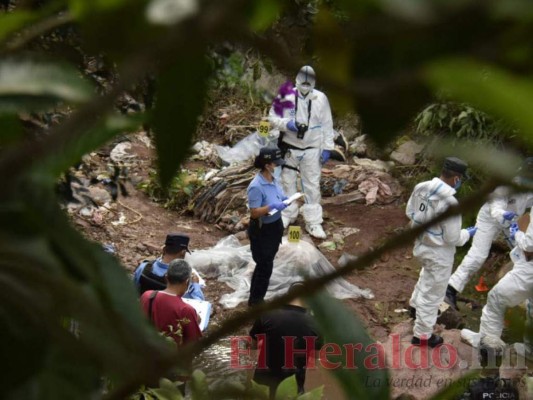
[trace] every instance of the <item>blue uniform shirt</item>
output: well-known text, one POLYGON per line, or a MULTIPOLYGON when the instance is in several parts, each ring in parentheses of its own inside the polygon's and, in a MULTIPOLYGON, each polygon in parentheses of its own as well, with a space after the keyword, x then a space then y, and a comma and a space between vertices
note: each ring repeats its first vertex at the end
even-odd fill
MULTIPOLYGON (((272 182, 268 182, 259 171, 249 185, 247 191, 249 209, 262 207, 267 205, 287 199, 276 179, 274 177, 272 182)), ((281 218, 281 212, 278 212, 271 216, 267 215, 261 217, 263 223, 267 224, 274 222, 280 218, 281 218)))
MULTIPOLYGON (((199 300, 205 300, 200 284, 195 282, 191 282, 187 291, 182 297, 187 298, 199 300)), ((165 275, 168 269, 168 265, 162 262, 161 258, 159 258, 153 262, 152 267, 152 272, 156 275, 162 277, 165 275)), ((138 289, 139 288, 140 282, 140 278, 145 267, 148 262, 143 262, 137 269, 134 274, 134 282, 138 289)))

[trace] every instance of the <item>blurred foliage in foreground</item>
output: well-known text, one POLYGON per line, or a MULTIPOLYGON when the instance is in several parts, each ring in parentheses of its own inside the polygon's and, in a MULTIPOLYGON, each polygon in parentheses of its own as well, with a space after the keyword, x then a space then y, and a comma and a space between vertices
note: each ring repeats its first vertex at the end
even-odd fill
MULTIPOLYGON (((170 350, 140 313, 134 289, 117 261, 75 231, 58 205, 53 188, 58 177, 85 154, 105 144, 117 135, 136 130, 143 123, 153 127, 158 159, 158 175, 164 188, 171 183, 190 144, 213 73, 206 57, 211 47, 227 42, 256 50, 280 69, 294 74, 302 64, 312 62, 318 72, 319 87, 327 91, 335 111, 354 111, 360 114, 366 131, 379 143, 386 143, 434 99, 433 93, 445 93, 448 98, 467 103, 516 127, 523 152, 530 152, 533 139, 533 82, 530 74, 533 63, 533 8, 527 0, 499 1, 331 0, 327 1, 235 0, 224 1, 170 0, 24 0, 3 2, 0 17, 0 168, 3 186, 0 196, 0 317, 3 333, 0 353, 8 366, 0 378, 5 399, 92 399, 102 397, 101 376, 114 382, 108 398, 124 398, 144 383, 157 381, 166 371, 193 354, 170 350), (137 86, 147 76, 152 76, 156 94, 150 111, 119 114, 117 104, 124 92, 137 86), (25 122, 35 115, 51 115, 45 134, 34 137, 25 122), (72 318, 80 324, 80 334, 77 338, 60 322, 72 318), (292 13, 300 13, 295 24, 287 27, 288 35, 279 35, 292 13), (101 61, 115 68, 108 77, 98 66, 101 61), (292 34, 307 35, 303 43, 291 41, 292 34), (90 68, 90 80, 82 76, 90 68)), ((339 305, 332 311, 330 301, 319 296, 311 300, 325 336, 338 343, 370 341, 361 324, 339 305), (339 329, 349 323, 351 330, 339 329)), ((384 383, 388 371, 361 369, 333 371, 350 397, 388 399, 390 389, 385 385, 369 388, 363 385, 365 374, 374 374, 384 383)), ((474 155, 469 149, 455 151, 495 177, 509 178, 515 167, 508 154, 480 147, 474 155)), ((223 326, 209 337, 228 333, 247 321, 244 316, 231 326, 223 326)), ((212 340, 208 338, 194 349, 199 351, 212 340)))

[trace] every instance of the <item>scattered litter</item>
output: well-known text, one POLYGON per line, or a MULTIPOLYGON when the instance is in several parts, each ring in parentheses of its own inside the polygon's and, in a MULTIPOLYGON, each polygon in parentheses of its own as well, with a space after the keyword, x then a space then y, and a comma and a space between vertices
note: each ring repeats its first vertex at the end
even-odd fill
POLYGON ((111 224, 115 226, 122 225, 126 224, 126 216, 121 212, 120 211, 119 219, 115 221, 112 221, 111 224))
POLYGON ((354 164, 371 169, 378 170, 383 172, 387 172, 394 166, 394 162, 387 162, 380 160, 372 160, 367 158, 363 158, 353 157, 354 164))
POLYGON ((131 148, 131 143, 129 142, 121 142, 114 147, 110 154, 110 159, 116 163, 120 163, 135 157, 135 155, 130 152, 131 148))
POLYGON ((335 241, 325 241, 318 245, 319 248, 323 250, 329 251, 333 251, 337 249, 337 245, 335 241))
POLYGON ((360 230, 359 228, 353 227, 342 227, 337 230, 337 233, 343 237, 344 238, 345 238, 353 234, 355 234, 359 232, 360 230))
POLYGON ((91 206, 87 206, 89 207, 84 207, 79 210, 79 215, 83 217, 92 217, 93 214, 95 210, 95 208, 91 206))
POLYGON ((191 157, 191 159, 196 160, 209 160, 213 158, 216 153, 215 146, 212 144, 204 140, 196 143, 192 147, 192 149, 196 154, 191 157))
MULTIPOLYGON (((255 265, 252 259, 249 246, 242 246, 236 237, 232 235, 222 239, 212 248, 193 252, 187 255, 186 260, 203 275, 209 277, 217 277, 219 281, 224 282, 233 289, 233 293, 223 295, 219 302, 226 308, 233 308, 248 299, 251 279, 255 265)), ((336 270, 326 258, 312 243, 302 240, 298 243, 289 243, 285 236, 274 261, 274 268, 266 298, 267 300, 285 293, 289 286, 294 282, 310 277, 322 276, 336 270)), ((374 297, 370 289, 362 289, 340 278, 325 287, 331 295, 339 299, 363 297, 369 299, 374 297)))
POLYGON ((148 149, 153 148, 153 146, 151 140, 146 133, 147 132, 141 132, 136 136, 138 140, 142 142, 148 149))
POLYGON ((400 308, 402 309, 395 309, 394 312, 397 313, 404 313, 408 312, 408 310, 404 308, 400 308))

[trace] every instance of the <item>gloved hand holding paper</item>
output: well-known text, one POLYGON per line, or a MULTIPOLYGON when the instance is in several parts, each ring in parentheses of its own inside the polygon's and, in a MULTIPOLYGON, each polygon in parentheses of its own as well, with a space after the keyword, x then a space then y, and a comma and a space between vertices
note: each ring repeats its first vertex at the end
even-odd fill
MULTIPOLYGON (((303 196, 303 194, 299 192, 296 193, 285 200, 282 202, 285 203, 287 205, 289 205, 294 201, 298 199, 303 196)), ((279 211, 276 209, 271 209, 273 210, 269 211, 268 215, 273 215, 279 211)))

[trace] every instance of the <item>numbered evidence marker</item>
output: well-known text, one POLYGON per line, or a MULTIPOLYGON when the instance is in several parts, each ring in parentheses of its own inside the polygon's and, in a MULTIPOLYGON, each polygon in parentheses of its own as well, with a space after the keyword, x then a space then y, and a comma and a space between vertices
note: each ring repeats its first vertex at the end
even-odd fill
POLYGON ((297 243, 300 241, 301 233, 301 227, 299 226, 289 226, 288 233, 288 241, 293 243, 297 243))
POLYGON ((259 135, 263 137, 267 137, 269 133, 270 129, 270 124, 268 121, 264 121, 264 120, 260 122, 259 127, 259 135))

